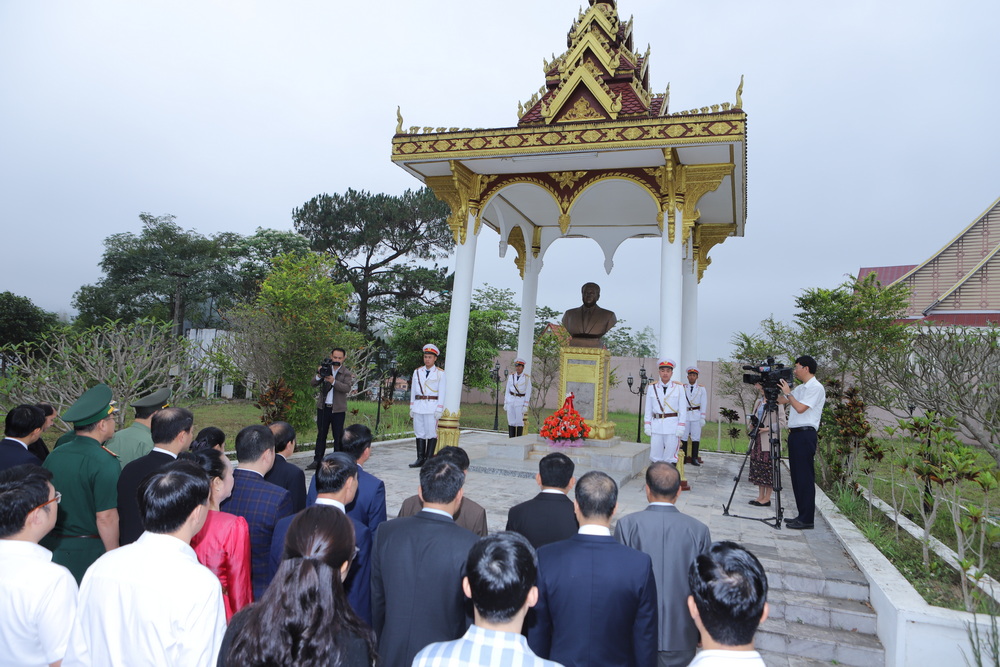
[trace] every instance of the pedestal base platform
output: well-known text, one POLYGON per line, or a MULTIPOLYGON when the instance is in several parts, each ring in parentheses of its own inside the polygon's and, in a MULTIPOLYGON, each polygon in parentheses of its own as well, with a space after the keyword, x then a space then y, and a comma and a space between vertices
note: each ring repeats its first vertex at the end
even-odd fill
POLYGON ((600 470, 610 475, 620 486, 643 472, 649 461, 649 445, 624 441, 619 437, 601 440, 587 439, 584 445, 575 447, 552 445, 535 433, 514 438, 499 437, 488 444, 487 458, 475 460, 472 467, 506 470, 519 476, 534 476, 538 471, 538 461, 547 454, 558 451, 569 457, 576 465, 575 477, 579 478, 583 474, 592 470, 600 470))

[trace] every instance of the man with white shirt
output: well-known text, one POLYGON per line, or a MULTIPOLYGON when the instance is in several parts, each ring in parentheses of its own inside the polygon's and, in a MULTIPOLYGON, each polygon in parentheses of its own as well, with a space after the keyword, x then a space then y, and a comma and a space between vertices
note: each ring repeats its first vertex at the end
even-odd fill
POLYGON ((803 355, 796 359, 793 374, 801 382, 793 391, 785 380, 781 380, 779 386, 783 395, 778 397, 778 404, 790 406, 788 421, 787 457, 798 516, 784 521, 787 528, 799 530, 814 528, 815 498, 815 472, 814 461, 818 438, 817 434, 826 398, 825 388, 816 378, 817 362, 811 356, 803 355))
POLYGON ((76 609, 77 583, 68 569, 52 562, 52 553, 37 543, 55 526, 58 505, 61 498, 51 483, 52 472, 31 464, 12 467, 0 473, 0 522, 0 648, 0 663, 32 666, 59 665, 64 657, 76 609))
POLYGON ((185 408, 170 407, 158 410, 151 418, 150 431, 154 445, 152 451, 128 463, 121 472, 117 485, 120 538, 120 545, 126 545, 135 542, 143 532, 138 505, 137 492, 142 481, 147 477, 175 461, 179 453, 188 449, 193 438, 193 414, 185 408))
POLYGON ((410 385, 410 416, 413 421, 416 441, 417 459, 409 467, 421 467, 427 459, 435 455, 437 444, 437 421, 443 413, 446 387, 444 371, 435 365, 440 353, 437 345, 427 344, 422 349, 424 365, 414 370, 410 385))
POLYGON ((199 563, 189 541, 202 528, 209 510, 210 479, 201 468, 190 462, 178 461, 147 478, 138 490, 139 510, 146 529, 136 543, 106 553, 89 568, 81 583, 78 612, 63 665, 128 665, 132 667, 170 665, 207 666, 215 664, 226 626, 221 588, 217 576, 199 563))
POLYGON ((26 464, 41 465, 41 460, 29 451, 29 446, 39 438, 43 430, 46 419, 42 409, 34 405, 23 404, 12 408, 5 417, 4 439, 0 443, 0 471, 16 466, 26 464))
POLYGON ((708 405, 707 389, 697 382, 701 371, 695 366, 689 366, 686 371, 688 381, 684 386, 687 412, 686 431, 686 437, 683 441, 682 448, 685 452, 685 464, 689 463, 697 467, 701 466, 703 462, 699 455, 699 451, 702 428, 706 420, 706 413, 708 405), (687 449, 688 437, 691 442, 691 450, 687 449))
POLYGON ((659 381, 652 382, 647 389, 644 426, 644 432, 651 440, 650 458, 651 462, 662 461, 676 464, 681 474, 681 490, 690 490, 683 473, 683 461, 677 461, 680 442, 686 438, 687 402, 683 386, 671 379, 676 363, 672 358, 661 358, 658 363, 659 381))
POLYGON ((596 667, 610 665, 625 667, 652 666, 657 662, 657 592, 650 556, 619 543, 611 536, 610 523, 617 508, 618 486, 611 477, 601 471, 591 471, 580 477, 575 488, 575 508, 580 527, 578 534, 568 539, 550 544, 538 550, 538 600, 533 614, 529 613, 526 625, 529 646, 537 656, 568 665, 596 667))
MULTIPOLYGON (((317 495, 314 504, 332 506, 346 514, 346 507, 355 499, 359 486, 359 467, 353 456, 345 452, 335 452, 327 455, 317 470, 315 476, 317 495)), ((343 583, 348 600, 355 612, 371 625, 370 561, 372 534, 366 525, 356 518, 350 517, 354 527, 356 554, 343 583)), ((270 568, 272 573, 276 573, 284 554, 284 540, 295 514, 280 520, 274 528, 270 553, 270 568)))
POLYGON ((685 667, 693 659, 699 639, 698 631, 687 609, 688 583, 688 567, 696 556, 707 551, 711 544, 710 529, 703 523, 680 512, 675 504, 680 491, 680 479, 678 471, 670 464, 656 461, 647 468, 645 491, 649 504, 645 510, 622 517, 616 524, 615 537, 623 544, 648 554, 651 558, 657 587, 659 630, 658 667, 685 667))
POLYGON ((319 387, 317 398, 317 436, 313 461, 307 466, 306 470, 315 470, 325 455, 328 430, 331 431, 335 451, 340 451, 345 421, 347 405, 347 396, 354 383, 354 374, 343 366, 347 352, 342 348, 335 348, 330 352, 329 359, 320 365, 312 382, 314 387, 319 387))
POLYGON ((524 430, 525 414, 530 401, 532 385, 530 376, 524 373, 526 363, 525 359, 520 357, 515 360, 514 372, 508 375, 504 397, 504 408, 507 415, 509 438, 523 436, 524 430))

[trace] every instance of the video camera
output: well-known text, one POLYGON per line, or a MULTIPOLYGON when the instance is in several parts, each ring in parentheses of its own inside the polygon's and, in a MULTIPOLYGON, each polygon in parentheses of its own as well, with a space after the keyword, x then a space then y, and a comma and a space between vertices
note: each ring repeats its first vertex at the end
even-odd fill
POLYGON ((793 368, 775 362, 774 357, 769 356, 764 363, 756 365, 744 365, 741 369, 755 372, 743 374, 743 383, 753 385, 759 384, 763 387, 766 399, 776 400, 779 390, 779 385, 782 379, 791 385, 793 378, 793 368))
POLYGON ((334 371, 339 368, 341 364, 339 362, 335 362, 328 357, 324 357, 321 361, 319 365, 318 375, 323 378, 333 375, 334 371))

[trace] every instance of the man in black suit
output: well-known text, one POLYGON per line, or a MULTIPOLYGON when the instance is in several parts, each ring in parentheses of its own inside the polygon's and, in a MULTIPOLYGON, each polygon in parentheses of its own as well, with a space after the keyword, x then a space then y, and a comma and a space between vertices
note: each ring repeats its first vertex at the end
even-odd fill
MULTIPOLYGON (((373 435, 369 427, 363 424, 354 424, 345 428, 342 439, 342 451, 354 457, 358 465, 358 488, 354 500, 347 504, 347 515, 368 527, 373 537, 379 525, 387 519, 386 498, 385 485, 383 481, 364 470, 363 465, 371 458, 373 435)), ((307 505, 314 505, 317 497, 316 476, 311 480, 307 496, 307 505)))
POLYGON ((371 592, 374 628, 379 640, 378 652, 384 665, 410 665, 417 652, 430 643, 457 639, 462 636, 471 623, 471 610, 467 610, 462 584, 463 569, 469 550, 478 541, 475 534, 455 524, 453 517, 461 503, 465 476, 457 465, 443 457, 433 457, 421 467, 419 494, 424 508, 413 516, 389 520, 378 527, 373 551, 371 592))
POLYGON ((121 472, 117 485, 120 538, 121 546, 135 542, 145 530, 140 517, 137 493, 142 481, 176 460, 179 453, 188 449, 193 438, 193 414, 185 408, 172 407, 161 409, 152 416, 150 428, 154 446, 151 452, 128 463, 121 472))
POLYGON ((709 529, 704 523, 680 512, 675 505, 680 489, 680 475, 676 468, 667 462, 659 461, 651 464, 646 473, 646 493, 649 504, 645 510, 622 517, 616 524, 615 537, 623 544, 648 554, 652 558, 658 593, 659 607, 659 667, 686 667, 694 658, 700 634, 688 612, 687 599, 690 592, 688 581, 688 568, 698 555, 706 552, 712 543, 709 529))
POLYGON ((280 421, 271 424, 269 427, 275 439, 275 459, 272 468, 265 476, 265 480, 289 491, 294 512, 298 512, 306 507, 306 491, 305 476, 303 470, 288 461, 288 457, 294 453, 296 444, 296 434, 294 429, 288 422, 280 421))
POLYGON ((23 404, 12 408, 5 417, 5 437, 0 444, 0 470, 4 470, 20 465, 26 464, 41 465, 41 460, 29 451, 29 446, 40 437, 45 423, 45 416, 42 409, 34 405, 23 404))
POLYGON ((569 538, 576 534, 579 528, 575 513, 573 502, 568 497, 568 493, 575 483, 573 475, 575 468, 573 461, 563 453, 554 452, 543 457, 539 463, 539 472, 536 476, 536 480, 542 491, 532 499, 512 507, 509 512, 506 530, 515 531, 525 536, 536 549, 547 544, 569 538))
POLYGON ((656 586, 650 556, 620 544, 611 536, 610 523, 617 506, 618 485, 607 474, 594 470, 581 477, 576 486, 575 508, 580 526, 579 533, 572 538, 548 545, 538 550, 539 572, 538 583, 539 599, 526 624, 529 645, 536 655, 567 665, 602 667, 608 665, 623 667, 652 667, 657 662, 657 611, 656 586))

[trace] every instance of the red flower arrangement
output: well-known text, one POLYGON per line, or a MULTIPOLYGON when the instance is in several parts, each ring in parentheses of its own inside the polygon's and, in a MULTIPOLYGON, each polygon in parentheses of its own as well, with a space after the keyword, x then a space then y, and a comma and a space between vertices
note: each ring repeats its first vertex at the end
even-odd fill
POLYGON ((544 420, 540 435, 549 440, 551 444, 579 445, 590 433, 590 428, 585 422, 579 412, 575 410, 573 403, 574 396, 571 392, 566 398, 562 407, 550 416, 544 420))

